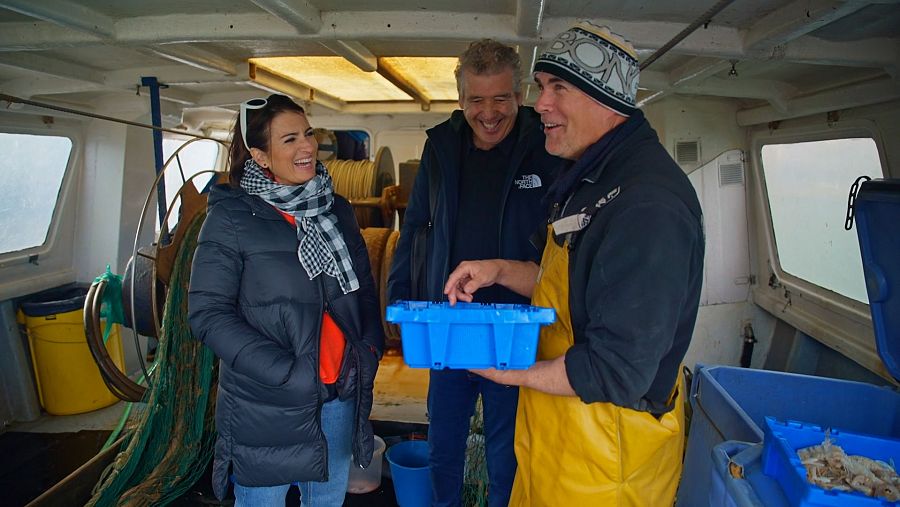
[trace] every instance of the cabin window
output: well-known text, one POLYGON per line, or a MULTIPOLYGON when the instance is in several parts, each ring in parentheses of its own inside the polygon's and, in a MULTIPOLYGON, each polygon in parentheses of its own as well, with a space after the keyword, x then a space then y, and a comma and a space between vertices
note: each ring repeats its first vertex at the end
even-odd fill
POLYGON ((72 140, 66 137, 7 133, 0 133, 0 151, 8 162, 4 166, 4 176, 0 181, 0 254, 24 250, 44 245, 47 240, 73 146, 72 140))
POLYGON ((763 145, 761 155, 779 262, 782 270, 816 285, 864 303, 868 302, 856 230, 846 231, 844 225, 849 189, 858 176, 882 177, 883 173, 876 143, 871 138, 845 138, 806 142, 763 145))
MULTIPOLYGON (((218 167, 220 144, 216 141, 200 139, 191 143, 181 150, 166 170, 165 180, 167 207, 171 207, 178 191, 186 181, 199 172, 213 170, 218 167)), ((168 160, 179 148, 190 140, 185 138, 163 137, 163 160, 168 160)), ((194 179, 193 183, 198 191, 204 191, 213 174, 203 174, 194 179)), ((170 231, 178 223, 180 200, 175 205, 168 219, 170 231)))

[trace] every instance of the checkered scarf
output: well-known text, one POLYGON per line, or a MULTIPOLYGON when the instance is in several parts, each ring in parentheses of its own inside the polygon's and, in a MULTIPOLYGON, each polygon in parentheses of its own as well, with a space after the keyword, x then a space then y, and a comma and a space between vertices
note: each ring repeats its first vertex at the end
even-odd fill
POLYGON ((317 162, 315 176, 304 184, 293 186, 280 185, 269 178, 252 158, 246 161, 240 185, 249 194, 258 196, 276 208, 295 217, 297 225, 297 234, 299 242, 298 257, 311 280, 323 272, 337 279, 344 294, 354 291, 359 288, 359 281, 354 271, 349 251, 340 231, 337 227, 337 219, 331 211, 334 200, 332 179, 321 162, 317 162))

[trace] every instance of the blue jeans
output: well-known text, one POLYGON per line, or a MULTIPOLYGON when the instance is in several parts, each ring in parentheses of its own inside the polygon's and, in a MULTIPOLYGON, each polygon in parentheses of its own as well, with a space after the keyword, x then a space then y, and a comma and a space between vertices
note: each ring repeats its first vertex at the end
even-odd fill
POLYGON ((433 507, 460 506, 466 447, 470 424, 470 419, 474 412, 478 393, 482 395, 484 418, 485 446, 489 483, 488 505, 492 507, 505 507, 508 503, 516 468, 514 449, 515 420, 518 398, 518 388, 498 384, 464 370, 431 370, 428 397, 429 428, 428 437, 430 448, 429 462, 433 488, 433 507))
MULTIPOLYGON (((301 494, 301 505, 315 507, 342 507, 348 484, 348 478, 352 451, 351 446, 355 412, 355 399, 343 401, 336 399, 322 405, 321 421, 322 429, 326 437, 328 452, 328 482, 307 482, 299 483, 301 494)), ((235 483, 234 490, 236 500, 235 507, 260 507, 283 506, 290 484, 267 487, 245 487, 235 483)))

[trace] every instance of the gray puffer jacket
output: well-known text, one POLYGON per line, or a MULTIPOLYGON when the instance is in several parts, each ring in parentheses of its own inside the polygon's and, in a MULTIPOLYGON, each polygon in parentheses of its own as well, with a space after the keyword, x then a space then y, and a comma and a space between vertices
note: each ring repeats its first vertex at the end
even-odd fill
POLYGON ((332 209, 351 255, 361 288, 344 295, 336 279, 322 273, 311 281, 298 259, 296 230, 272 206, 240 189, 219 184, 210 191, 208 214, 194 256, 189 297, 189 321, 195 337, 209 346, 220 359, 216 420, 218 433, 213 473, 213 489, 220 500, 227 493, 229 477, 244 486, 271 486, 298 482, 327 480, 327 446, 320 422, 321 406, 328 393, 319 376, 319 341, 323 312, 327 310, 346 336, 347 344, 336 388, 339 398, 356 400, 356 424, 352 446, 355 462, 368 467, 374 446, 369 418, 374 380, 384 342, 376 291, 365 246, 349 202, 337 195, 332 209))

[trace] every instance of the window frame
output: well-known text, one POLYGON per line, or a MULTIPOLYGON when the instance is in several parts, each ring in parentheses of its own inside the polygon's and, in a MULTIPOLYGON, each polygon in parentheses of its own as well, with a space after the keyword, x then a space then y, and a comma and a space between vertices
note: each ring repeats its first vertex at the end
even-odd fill
POLYGON ((16 264, 22 262, 30 262, 37 256, 39 263, 39 258, 48 254, 53 251, 59 239, 59 228, 61 224, 61 216, 72 192, 77 192, 78 165, 76 161, 80 160, 83 144, 75 129, 66 124, 57 126, 58 118, 53 118, 53 123, 48 124, 43 128, 30 125, 16 125, 0 122, 0 131, 5 134, 13 134, 68 138, 72 145, 64 171, 45 241, 40 245, 20 250, 0 253, 0 265, 16 264))
MULTIPOLYGON (((832 124, 758 129, 750 133, 751 161, 754 188, 748 202, 753 202, 758 244, 755 248, 757 280, 752 292, 753 302, 773 315, 869 369, 884 376, 888 375, 877 353, 869 308, 867 304, 820 286, 783 270, 780 261, 764 170, 762 166, 762 149, 764 145, 832 140, 850 138, 868 138, 874 140, 884 177, 890 177, 882 135, 873 121, 858 119, 832 124)), ((854 229, 848 233, 857 234, 854 229)))

